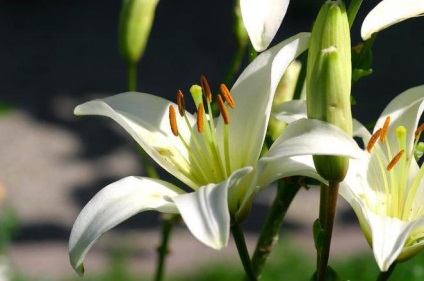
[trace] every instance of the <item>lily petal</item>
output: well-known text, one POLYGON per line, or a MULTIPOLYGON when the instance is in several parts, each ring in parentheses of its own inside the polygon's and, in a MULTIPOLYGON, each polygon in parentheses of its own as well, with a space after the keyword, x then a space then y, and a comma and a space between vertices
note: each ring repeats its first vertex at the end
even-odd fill
POLYGON ((171 198, 170 199, 174 202, 187 226, 193 235, 200 241, 210 247, 216 249, 220 249, 226 246, 229 238, 230 216, 228 206, 228 190, 253 169, 250 167, 246 167, 235 172, 226 180, 218 184, 210 184, 203 186, 195 192, 185 194, 171 198))
MULTIPOLYGON (((262 146, 265 136, 273 99, 276 88, 284 72, 289 64, 300 54, 305 51, 308 46, 310 33, 301 33, 282 42, 258 56, 242 73, 231 90, 232 95, 236 105, 235 109, 229 111, 231 123, 228 127, 229 131, 231 164, 233 170, 246 166, 253 166, 259 157, 262 146), (241 150, 246 152, 242 155, 238 152, 241 150), (249 124, 248 129, 246 129, 246 124, 249 124)), ((217 132, 222 139, 223 126, 223 122, 220 118, 217 128, 217 132)))
POLYGON ((277 119, 283 121, 287 123, 291 123, 300 119, 302 119, 307 118, 307 114, 306 101, 302 100, 291 100, 293 101, 288 101, 280 104, 272 109, 272 111, 277 119))
POLYGON ((361 30, 361 35, 364 40, 370 38, 373 33, 378 32, 392 25, 412 17, 416 17, 422 15, 424 12, 424 1, 420 0, 383 0, 367 15, 363 23, 361 30))
POLYGON ((392 263, 397 259, 404 246, 406 240, 417 222, 418 221, 409 222, 385 216, 379 216, 371 212, 368 212, 367 219, 368 219, 372 234, 372 245, 374 256, 381 271, 387 271, 392 263))
POLYGON ((289 0, 264 0, 260 1, 254 0, 240 0, 240 4, 243 21, 253 46, 257 52, 263 51, 268 47, 278 30, 286 13, 289 4, 289 0))
MULTIPOLYGON (((393 99, 384 110, 377 122, 374 131, 375 131, 382 127, 385 121, 387 116, 391 116, 391 122, 387 137, 390 142, 391 147, 397 147, 397 139, 395 133, 395 128, 399 126, 403 126, 407 128, 417 128, 418 123, 424 110, 424 86, 419 86, 407 90, 393 99)), ((406 139, 407 151, 409 151, 413 148, 414 137, 414 133, 407 133, 406 139)))
POLYGON ((176 187, 166 182, 154 179, 137 177, 127 177, 109 185, 104 188, 93 197, 83 209, 76 220, 73 226, 69 241, 69 253, 71 263, 77 273, 81 275, 84 273, 83 259, 89 250, 102 234, 134 215, 142 211, 149 210, 155 210, 167 213, 179 213, 174 204, 164 199, 164 196, 169 197, 174 197, 184 192, 176 187))
MULTIPOLYGON (((188 177, 190 166, 189 152, 179 139, 173 135, 170 126, 168 111, 170 105, 176 106, 174 103, 159 97, 143 93, 129 92, 97 100, 90 101, 76 107, 74 111, 75 115, 100 115, 110 117, 122 126, 152 158, 166 170, 194 189, 198 187, 192 178, 188 177), (187 171, 183 174, 181 171, 187 171)), ((179 133, 187 140, 190 140, 190 132, 183 118, 177 114, 177 121, 179 133)), ((195 124, 196 120, 190 113, 185 112, 191 124, 195 124)))
POLYGON ((357 158, 362 151, 351 137, 335 126, 323 121, 311 119, 301 119, 288 125, 278 139, 273 144, 268 152, 260 161, 265 158, 281 158, 304 155, 337 155, 352 158, 357 158))

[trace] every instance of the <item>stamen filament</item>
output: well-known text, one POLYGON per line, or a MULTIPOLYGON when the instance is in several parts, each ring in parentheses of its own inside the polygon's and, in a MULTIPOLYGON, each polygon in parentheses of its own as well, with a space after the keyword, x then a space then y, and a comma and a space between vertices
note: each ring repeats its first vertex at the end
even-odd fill
POLYGON ((169 108, 169 118, 170 122, 171 130, 175 137, 179 135, 178 128, 177 124, 176 117, 175 109, 173 105, 170 105, 169 108))

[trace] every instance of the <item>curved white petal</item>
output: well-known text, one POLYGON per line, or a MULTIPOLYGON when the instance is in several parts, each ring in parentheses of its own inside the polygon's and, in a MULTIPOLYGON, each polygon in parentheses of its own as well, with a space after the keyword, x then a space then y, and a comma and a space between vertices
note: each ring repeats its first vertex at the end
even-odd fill
POLYGON ((289 4, 289 0, 240 0, 240 5, 243 21, 253 46, 257 52, 263 51, 268 47, 278 30, 286 13, 289 4))
MULTIPOLYGON (((229 132, 230 144, 231 165, 233 170, 246 166, 253 166, 256 162, 260 153, 264 139, 271 109, 272 102, 276 88, 287 66, 300 54, 305 51, 308 46, 310 33, 301 33, 282 42, 258 56, 242 73, 231 90, 232 95, 236 105, 236 109, 228 111, 231 122, 228 128, 229 132)), ((223 123, 221 119, 217 126, 217 133, 222 139, 223 123)))
POLYGON ((372 245, 374 256, 381 271, 387 271, 391 264, 397 259, 403 248, 406 240, 410 234, 411 231, 414 227, 417 221, 409 222, 385 216, 378 216, 371 212, 368 212, 367 220, 368 219, 372 234, 372 245))
POLYGON ((287 123, 291 123, 300 119, 308 118, 307 117, 306 101, 304 100, 291 100, 293 101, 288 101, 280 104, 276 106, 272 109, 272 111, 275 117, 279 120, 283 121, 287 123))
POLYGON ((261 158, 259 165, 263 165, 263 167, 259 174, 259 177, 257 185, 258 189, 264 188, 268 186, 273 182, 279 179, 292 176, 303 176, 307 177, 314 178, 322 182, 326 182, 317 173, 311 156, 305 155, 306 156, 285 157, 287 158, 269 157, 261 158))
POLYGON ((378 32, 392 25, 412 17, 416 17, 422 15, 424 12, 424 1, 420 0, 383 0, 367 15, 362 25, 361 31, 361 35, 364 40, 370 38, 373 33, 378 32))
POLYGON ((301 119, 288 125, 280 136, 274 143, 266 155, 261 160, 265 158, 280 158, 304 155, 337 155, 352 158, 357 158, 362 151, 351 137, 335 126, 323 121, 311 119, 301 119))
MULTIPOLYGON (((169 106, 174 104, 169 101, 159 97, 143 93, 130 92, 108 97, 103 99, 95 100, 77 106, 73 112, 77 115, 100 115, 110 117, 122 126, 140 145, 151 157, 165 169, 191 187, 197 187, 194 179, 187 176, 190 170, 190 160, 188 151, 179 139, 173 135, 170 127, 169 114, 169 106), (187 172, 182 174, 181 170, 187 172)), ((177 121, 179 132, 189 142, 190 136, 189 130, 183 118, 177 114, 177 121)), ((191 124, 195 124, 195 118, 187 112, 188 119, 190 120, 191 124)))
POLYGON ((179 213, 174 204, 164 199, 164 196, 169 197, 174 197, 184 192, 173 185, 163 181, 148 178, 132 177, 127 177, 109 185, 104 188, 93 197, 83 209, 77 218, 73 226, 69 241, 69 252, 71 264, 81 276, 84 272, 83 261, 86 254, 103 233, 109 230, 130 217, 144 210, 155 210, 168 213, 179 213))
POLYGON ((227 180, 218 184, 210 184, 203 186, 195 192, 185 194, 171 198, 175 204, 187 226, 194 236, 203 243, 212 248, 217 249, 221 249, 227 245, 229 236, 230 218, 228 203, 228 189, 238 182, 248 173, 252 170, 251 166, 234 172, 227 180))
MULTIPOLYGON (((424 109, 424 85, 409 89, 396 97, 387 105, 377 122, 374 131, 375 131, 382 127, 387 116, 390 116, 391 120, 389 130, 387 134, 387 138, 390 142, 390 147, 394 148, 397 147, 397 139, 395 133, 396 127, 403 126, 410 130, 414 130, 417 126, 424 109)), ((407 149, 408 153, 412 149, 414 140, 414 132, 408 132, 406 139, 407 149)))

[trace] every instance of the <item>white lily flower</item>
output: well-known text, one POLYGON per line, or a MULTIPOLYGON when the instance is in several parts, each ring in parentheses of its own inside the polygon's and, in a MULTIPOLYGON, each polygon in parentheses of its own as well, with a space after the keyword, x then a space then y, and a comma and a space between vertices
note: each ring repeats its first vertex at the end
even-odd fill
POLYGON ((397 23, 413 17, 417 17, 424 14, 424 0, 383 0, 367 15, 362 25, 361 31, 361 35, 364 40, 369 39, 373 33, 378 32, 388 27, 397 23))
POLYGON ((269 45, 273 39, 279 28, 286 13, 290 0, 240 0, 240 5, 243 21, 252 44, 256 51, 261 52, 268 48, 269 45))
MULTIPOLYGON (((102 234, 133 215, 145 210, 156 210, 160 212, 180 213, 190 231, 199 240, 212 248, 220 249, 228 243, 230 221, 240 219, 244 216, 254 192, 281 177, 303 174, 319 178, 313 171, 313 163, 309 160, 302 162, 302 155, 289 160, 289 156, 315 153, 320 154, 320 147, 306 145, 302 148, 298 148, 302 140, 291 141, 287 139, 278 141, 263 158, 259 159, 265 136, 273 98, 277 85, 287 66, 301 53, 307 48, 310 34, 301 33, 284 41, 260 55, 246 68, 237 81, 231 91, 236 108, 227 110, 227 105, 221 104, 222 118, 217 120, 207 117, 203 111, 203 99, 196 96, 198 109, 197 116, 185 111, 181 100, 176 104, 157 96, 141 93, 126 93, 98 100, 91 101, 76 107, 75 115, 99 115, 108 116, 120 124, 159 165, 191 188, 194 192, 187 193, 174 185, 160 180, 137 177, 129 177, 116 182, 104 188, 85 206, 74 224, 69 242, 69 249, 71 264, 79 274, 84 273, 83 261, 87 252, 102 234), (178 107, 178 111, 181 115, 175 113, 174 107, 178 107)), ((356 154, 344 145, 333 148, 336 153, 344 153, 349 157, 356 154)), ((319 133, 314 134, 315 128, 310 128, 311 136, 319 138, 319 133)), ((299 132, 295 130, 290 133, 294 139, 299 132)), ((211 100, 206 92, 206 101, 211 100)))
POLYGON ((424 86, 419 86, 408 90, 396 97, 385 109, 377 122, 372 136, 363 129, 361 131, 361 136, 367 146, 359 160, 351 160, 348 174, 340 190, 340 194, 351 204, 358 217, 362 229, 373 250, 375 258, 381 271, 387 271, 389 267, 395 260, 400 261, 410 258, 424 248, 424 166, 419 167, 413 153, 419 143, 419 138, 424 126, 417 127, 421 116, 424 110, 424 86))
MULTIPOLYGON (((424 86, 410 89, 396 97, 386 108, 377 122, 372 136, 365 127, 358 122, 354 120, 354 136, 362 138, 367 149, 358 152, 358 159, 351 159, 347 175, 340 188, 340 193, 352 206, 358 218, 362 229, 373 250, 376 261, 381 271, 386 271, 395 260, 400 261, 406 260, 424 249, 424 164, 420 168, 414 156, 417 146, 423 146, 419 142, 420 133, 424 130, 424 125, 417 127, 421 116, 424 110, 424 86)), ((292 122, 306 116, 306 105, 304 101, 292 101, 278 106, 276 117, 287 122, 292 122)), ((331 126, 323 130, 323 135, 331 135, 337 132, 331 126)), ((330 143, 333 139, 327 138, 326 142, 330 143)))

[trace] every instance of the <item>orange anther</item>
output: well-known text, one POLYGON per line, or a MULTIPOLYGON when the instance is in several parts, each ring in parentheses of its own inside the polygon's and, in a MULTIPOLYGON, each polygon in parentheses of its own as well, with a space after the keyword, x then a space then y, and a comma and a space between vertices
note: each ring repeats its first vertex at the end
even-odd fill
POLYGON ((212 95, 210 87, 205 76, 203 75, 202 74, 200 79, 201 85, 205 98, 208 102, 212 102, 212 95))
POLYGON ((201 133, 203 132, 204 128, 204 108, 203 103, 200 103, 198 107, 197 116, 197 122, 198 132, 201 133))
POLYGON ((179 134, 177 124, 176 118, 176 114, 175 109, 173 105, 170 105, 169 108, 169 117, 172 133, 176 136, 180 135, 179 134))
POLYGON ((383 144, 385 143, 386 138, 388 130, 390 123, 390 116, 387 116, 387 117, 383 126, 381 130, 380 142, 383 144))
POLYGON ((231 108, 235 108, 235 103, 232 97, 230 92, 226 86, 225 84, 221 84, 220 87, 221 92, 225 100, 231 108))
POLYGON ((371 137, 367 145, 366 149, 369 153, 373 147, 378 140, 381 134, 382 129, 380 129, 376 131, 371 137))
POLYGON ((176 98, 179 112, 180 116, 184 116, 185 110, 185 103, 183 94, 181 90, 178 90, 177 93, 176 98))
POLYGON ((406 150, 402 150, 397 154, 396 154, 392 160, 390 162, 386 168, 388 172, 389 171, 393 168, 403 155, 405 151, 406 150))
POLYGON ((230 122, 230 120, 228 112, 221 95, 217 95, 217 98, 220 111, 222 116, 224 120, 224 123, 228 125, 230 122))
POLYGON ((424 124, 421 124, 417 129, 415 132, 415 138, 417 138, 420 133, 424 131, 424 124))

